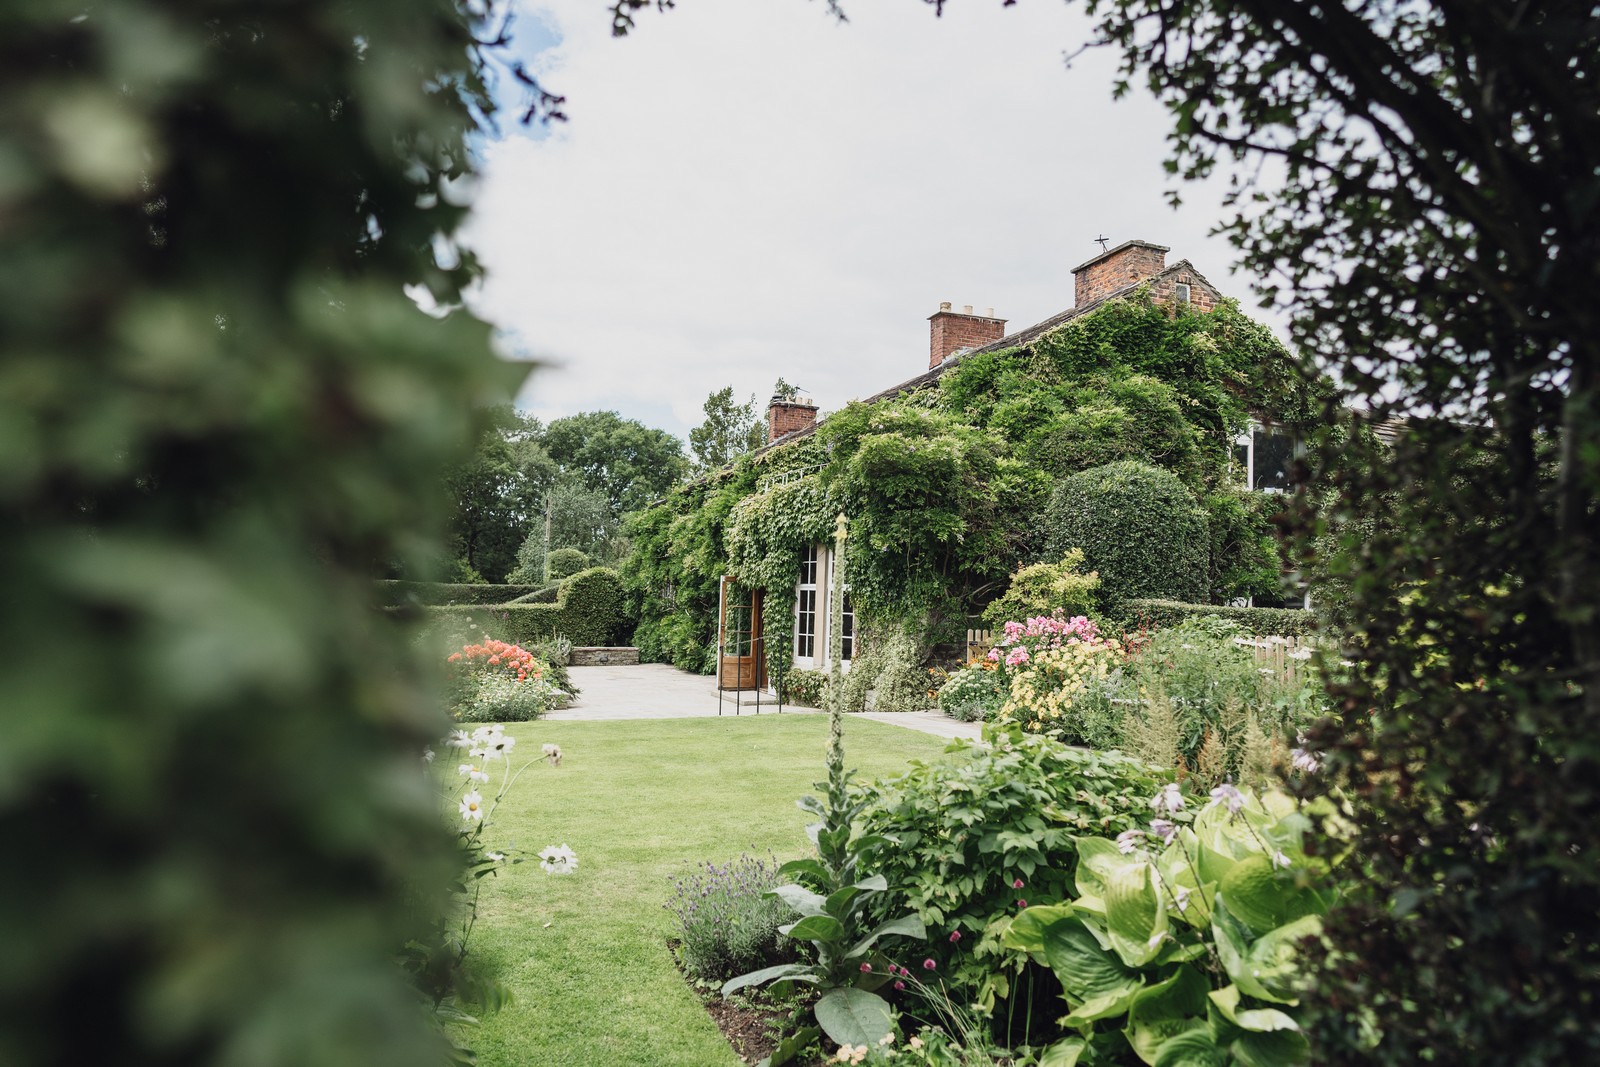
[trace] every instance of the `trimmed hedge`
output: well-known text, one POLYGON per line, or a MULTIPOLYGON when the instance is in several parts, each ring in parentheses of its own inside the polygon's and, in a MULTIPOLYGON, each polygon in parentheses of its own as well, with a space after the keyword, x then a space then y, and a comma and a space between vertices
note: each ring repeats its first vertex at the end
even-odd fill
POLYGON ((1222 617, 1236 622, 1255 636, 1308 636, 1318 632, 1315 612, 1299 609, 1239 607, 1194 604, 1160 599, 1128 599, 1121 604, 1121 616, 1125 625, 1147 623, 1162 627, 1176 625, 1189 618, 1202 617, 1222 617))
POLYGON ((538 590, 540 586, 517 584, 465 584, 391 580, 383 580, 373 583, 378 590, 379 602, 386 606, 396 606, 409 603, 427 606, 505 604, 538 590))
POLYGON ((562 580, 590 567, 590 557, 580 550, 568 547, 554 549, 550 554, 547 565, 549 578, 553 581, 562 580))
POLYGON ((1190 491, 1175 474, 1137 461, 1120 461, 1089 469, 1063 480, 1052 495, 1043 520, 1048 558, 1061 559, 1071 548, 1083 549, 1086 569, 1099 572, 1102 595, 1111 606, 1126 598, 1161 598, 1190 602, 1205 599, 1211 563, 1207 515, 1190 491))
POLYGON ((579 572, 561 584, 555 603, 515 603, 485 606, 459 605, 432 606, 427 609, 428 617, 438 621, 459 620, 472 629, 525 646, 559 633, 568 638, 576 646, 610 646, 622 643, 631 622, 623 608, 624 593, 620 578, 614 570, 598 567, 579 572))
POLYGON ((559 582, 512 600, 508 603, 529 603, 552 604, 558 601, 561 586, 559 582))

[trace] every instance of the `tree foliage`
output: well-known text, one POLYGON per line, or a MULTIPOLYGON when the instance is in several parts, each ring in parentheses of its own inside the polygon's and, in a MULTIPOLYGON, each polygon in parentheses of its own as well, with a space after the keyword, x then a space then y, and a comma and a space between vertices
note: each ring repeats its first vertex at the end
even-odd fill
POLYGON ((1600 728, 1600 301, 1600 22, 1591 3, 1546 1, 1515 4, 1221 0, 1175 5, 1148 0, 1089 0, 1103 42, 1123 52, 1123 86, 1142 79, 1174 112, 1172 171, 1193 178, 1237 161, 1235 212, 1224 226, 1248 270, 1292 313, 1293 338, 1340 386, 1323 419, 1331 425, 1409 419, 1392 446, 1360 427, 1326 434, 1309 458, 1315 500, 1332 505, 1302 515, 1303 553, 1350 591, 1336 617, 1357 667, 1334 689, 1345 715, 1318 739, 1331 748, 1333 777, 1361 796, 1356 849, 1370 864, 1363 887, 1329 918, 1332 949, 1316 988, 1318 1062, 1559 1064, 1592 1061, 1600 1050, 1600 728))
POLYGON ((537 421, 517 413, 508 404, 487 411, 488 423, 470 460, 449 470, 445 483, 452 502, 451 531, 453 557, 489 581, 501 582, 516 565, 518 550, 532 533, 542 536, 543 501, 556 479, 557 466, 538 442, 541 429, 537 421))
POLYGON ((446 506, 438 487, 477 434, 472 402, 510 395, 519 376, 491 355, 488 327, 463 312, 425 316, 403 290, 418 285, 447 310, 476 273, 472 257, 445 252, 464 211, 456 188, 472 172, 467 137, 492 110, 477 39, 495 32, 454 4, 423 0, 244 5, 216 0, 90 4, 38 1, 0 6, 0 212, 7 250, 0 258, 0 584, 5 590, 0 830, 10 855, 0 869, 0 1062, 17 1063, 400 1065, 438 1063, 443 1050, 393 960, 404 943, 426 937, 459 861, 418 757, 445 724, 407 635, 372 610, 371 576, 390 560, 420 567, 438 558, 446 506))
POLYGON ((687 473, 689 465, 680 441, 665 431, 648 427, 611 411, 589 412, 552 420, 540 439, 546 451, 561 468, 578 476, 587 488, 605 494, 617 519, 660 498, 687 473))
POLYGON ((753 395, 742 405, 734 402, 732 385, 710 394, 703 406, 705 421, 690 430, 689 443, 697 471, 704 472, 719 469, 741 454, 761 447, 767 441, 767 424, 757 407, 757 398, 753 395))

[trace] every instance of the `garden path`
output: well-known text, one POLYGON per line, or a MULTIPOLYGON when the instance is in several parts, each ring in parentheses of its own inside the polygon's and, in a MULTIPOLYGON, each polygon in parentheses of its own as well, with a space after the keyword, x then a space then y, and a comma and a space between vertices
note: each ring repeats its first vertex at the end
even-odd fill
MULTIPOLYGON (((684 672, 663 663, 620 666, 583 666, 570 668, 571 679, 582 692, 571 707, 548 714, 550 720, 601 721, 617 720, 716 717, 720 707, 714 678, 684 672)), ((943 737, 979 738, 980 724, 959 722, 936 711, 899 713, 865 712, 862 717, 943 737)), ((721 714, 747 716, 757 713, 750 693, 744 693, 742 707, 736 707, 731 693, 722 694, 721 714)), ((816 710, 786 704, 782 714, 819 714, 816 710)), ((763 696, 759 714, 776 714, 778 708, 763 696)))

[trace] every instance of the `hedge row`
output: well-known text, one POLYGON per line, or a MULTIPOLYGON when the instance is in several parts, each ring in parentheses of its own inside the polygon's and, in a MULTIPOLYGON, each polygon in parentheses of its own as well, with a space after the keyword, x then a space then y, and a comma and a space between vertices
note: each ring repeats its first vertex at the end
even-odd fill
POLYGON ((1132 625, 1143 623, 1159 626, 1175 625, 1189 618, 1206 616, 1227 618, 1238 623, 1247 631, 1258 636, 1307 636, 1318 632, 1315 612, 1299 609, 1238 607, 1195 604, 1155 599, 1129 599, 1122 602, 1119 610, 1124 623, 1132 625))
POLYGON ((539 585, 505 584, 460 584, 391 580, 374 582, 378 590, 379 602, 386 606, 397 606, 410 603, 427 606, 505 604, 538 590, 539 585))
POLYGON ((576 646, 609 646, 623 642, 627 637, 631 621, 623 610, 623 589, 618 573, 607 568, 592 568, 581 572, 562 582, 555 603, 514 603, 494 605, 437 605, 426 608, 429 618, 438 621, 459 620, 469 628, 506 641, 527 645, 558 633, 564 635, 576 646))

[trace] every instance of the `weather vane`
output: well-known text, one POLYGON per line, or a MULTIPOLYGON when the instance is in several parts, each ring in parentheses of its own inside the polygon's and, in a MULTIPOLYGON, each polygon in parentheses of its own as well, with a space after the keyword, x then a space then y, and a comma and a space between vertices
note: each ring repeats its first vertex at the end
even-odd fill
POLYGON ((1102 235, 1092 239, 1100 244, 1103 252, 1107 251, 1108 239, 1106 236, 1102 235))

